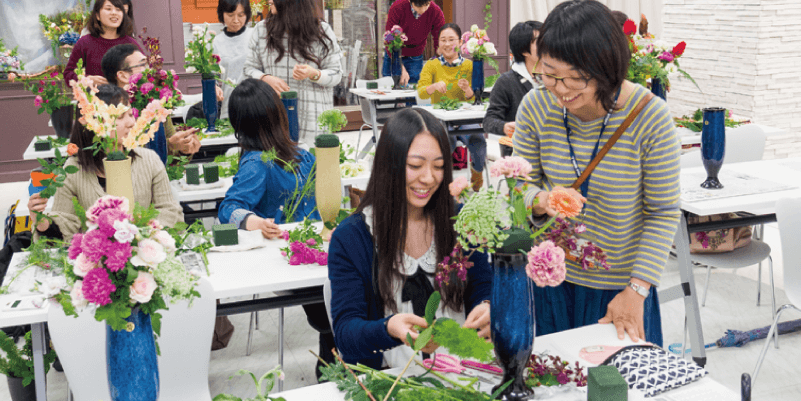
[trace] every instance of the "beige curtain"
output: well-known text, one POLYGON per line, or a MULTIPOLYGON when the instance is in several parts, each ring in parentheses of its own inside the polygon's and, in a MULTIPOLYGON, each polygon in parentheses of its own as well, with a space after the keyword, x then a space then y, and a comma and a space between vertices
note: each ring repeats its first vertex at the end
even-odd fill
MULTIPOLYGON (((622 11, 627 14, 630 18, 639 24, 641 14, 645 14, 649 23, 649 32, 655 34, 658 38, 662 34, 662 0, 597 0, 611 8, 609 9, 622 11)), ((565 0, 510 0, 510 28, 519 22, 530 20, 544 21, 552 8, 565 0)))

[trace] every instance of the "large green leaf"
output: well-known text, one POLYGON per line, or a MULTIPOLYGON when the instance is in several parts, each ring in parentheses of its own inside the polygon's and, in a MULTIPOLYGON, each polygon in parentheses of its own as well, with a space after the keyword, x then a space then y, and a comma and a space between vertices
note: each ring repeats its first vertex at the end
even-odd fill
POLYGON ((439 291, 435 291, 429 298, 426 305, 425 310, 425 317, 427 324, 429 327, 433 324, 435 317, 436 312, 439 306, 441 299, 441 294, 439 291))

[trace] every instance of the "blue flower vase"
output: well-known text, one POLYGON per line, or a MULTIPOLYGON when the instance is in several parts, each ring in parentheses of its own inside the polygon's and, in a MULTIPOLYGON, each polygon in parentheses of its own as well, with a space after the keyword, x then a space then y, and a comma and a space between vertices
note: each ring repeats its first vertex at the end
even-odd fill
POLYGON ((660 80, 662 79, 652 78, 651 81, 651 90, 654 95, 659 97, 666 101, 666 85, 660 80))
POLYGON ((483 63, 484 63, 482 59, 474 58, 472 67, 471 88, 473 90, 475 98, 474 103, 475 105, 479 105, 483 104, 483 98, 482 98, 484 87, 484 70, 483 63))
POLYGON ((702 188, 709 189, 722 189, 723 186, 718 179, 718 174, 722 166, 725 155, 725 124, 724 124, 726 109, 717 107, 703 109, 703 125, 701 137, 701 152, 703 165, 707 173, 707 178, 701 185, 702 188))
POLYGON ((288 119, 289 131, 290 139, 294 142, 298 142, 299 138, 299 124, 297 107, 298 101, 297 92, 293 91, 281 92, 281 99, 286 110, 288 119))
POLYGON ((391 53, 390 68, 391 66, 391 75, 393 79, 394 83, 393 89, 399 89, 400 87, 399 83, 402 73, 401 51, 398 50, 391 53))
POLYGON ((164 123, 160 123, 158 130, 155 132, 154 137, 151 141, 146 144, 146 147, 156 152, 164 165, 166 165, 168 149, 167 148, 167 142, 165 130, 164 123))
POLYGON ((216 80, 212 78, 213 79, 202 79, 202 104, 204 115, 206 119, 208 127, 206 131, 209 132, 218 132, 215 125, 218 114, 217 106, 216 87, 216 80))
POLYGON ((129 332, 125 330, 116 331, 107 326, 106 336, 107 374, 112 401, 156 401, 159 393, 159 376, 154 336, 150 316, 136 308, 126 320, 134 325, 133 330, 129 332))
POLYGON ((526 369, 533 348, 535 327, 534 312, 533 281, 527 276, 525 269, 527 262, 526 255, 519 250, 528 251, 533 243, 525 230, 514 228, 507 231, 510 235, 499 252, 492 255, 493 273, 491 300, 491 336, 499 362, 505 374, 499 385, 494 388, 493 392, 506 382, 513 381, 501 394, 497 399, 509 401, 529 400, 534 398, 534 391, 525 385, 526 369))

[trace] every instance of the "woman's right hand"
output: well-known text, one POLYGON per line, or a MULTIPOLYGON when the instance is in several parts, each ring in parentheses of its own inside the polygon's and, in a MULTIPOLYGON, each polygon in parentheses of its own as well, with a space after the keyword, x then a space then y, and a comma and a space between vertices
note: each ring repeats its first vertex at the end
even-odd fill
POLYGON ((447 93, 447 85, 445 82, 441 81, 430 85, 426 88, 427 93, 430 95, 434 93, 435 92, 439 92, 443 94, 447 93))
POLYGON ((275 224, 273 219, 266 219, 253 215, 252 215, 247 218, 246 225, 246 229, 249 231, 253 231, 260 230, 263 236, 268 239, 273 239, 279 237, 281 233, 280 227, 276 224, 275 224))
MULTIPOLYGON (((537 194, 538 203, 533 206, 533 215, 542 215, 546 214, 552 217, 559 213, 548 205, 550 193, 549 191, 542 191, 537 194)), ((582 204, 586 202, 586 198, 573 188, 566 188, 557 186, 551 189, 554 190, 561 190, 566 192, 581 202, 582 204)))
POLYGON ((104 84, 108 84, 108 82, 106 78, 102 76, 94 75, 87 76, 92 82, 95 86, 103 85, 104 84))
POLYGON ((503 131, 506 136, 510 138, 512 137, 515 131, 515 122, 508 122, 504 124, 503 131))
MULTIPOLYGON (((41 197, 38 193, 32 195, 29 199, 28 204, 28 208, 32 216, 34 212, 44 212, 48 201, 48 199, 41 197)), ((50 223, 47 219, 43 219, 36 224, 36 229, 41 232, 45 231, 50 227, 50 223)))
MULTIPOLYGON (((412 345, 407 342, 407 332, 413 340, 416 340, 419 334, 415 329, 414 326, 419 326, 423 328, 427 328, 427 323, 425 319, 416 315, 408 313, 398 314, 391 317, 387 324, 387 330, 390 336, 399 340, 411 347, 412 345)), ((434 342, 432 337, 432 339, 421 351, 425 353, 432 353, 440 346, 434 342)))
POLYGON ((269 75, 265 75, 260 79, 268 84, 279 94, 286 91, 291 90, 287 83, 283 80, 274 76, 269 75))

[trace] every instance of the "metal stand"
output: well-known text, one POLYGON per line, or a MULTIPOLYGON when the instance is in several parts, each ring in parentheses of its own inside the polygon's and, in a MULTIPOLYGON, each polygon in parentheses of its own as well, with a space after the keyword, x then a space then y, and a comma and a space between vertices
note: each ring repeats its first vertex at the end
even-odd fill
POLYGON ((32 346, 34 369, 36 396, 36 401, 46 401, 47 397, 46 392, 46 384, 44 363, 43 358, 45 351, 46 344, 45 343, 45 322, 41 322, 32 324, 32 346))

